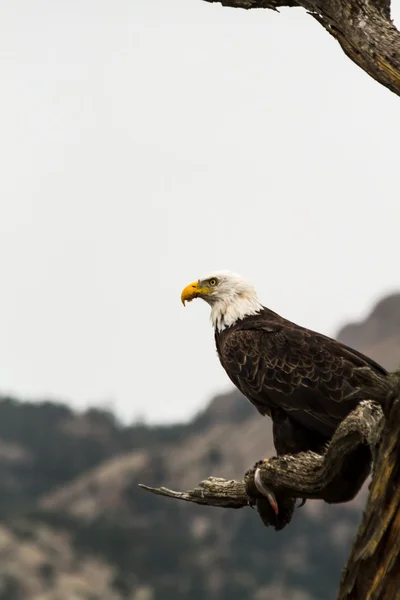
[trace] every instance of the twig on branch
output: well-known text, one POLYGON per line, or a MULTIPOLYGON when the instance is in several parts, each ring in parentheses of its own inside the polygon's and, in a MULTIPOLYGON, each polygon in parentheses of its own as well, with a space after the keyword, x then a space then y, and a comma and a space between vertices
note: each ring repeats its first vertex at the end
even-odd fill
POLYGON ((204 505, 227 508, 241 508, 249 505, 249 498, 246 491, 246 486, 244 481, 227 480, 215 477, 209 477, 208 479, 201 482, 193 490, 189 490, 185 492, 176 492, 164 487, 158 488, 153 488, 139 483, 139 487, 155 494, 204 505))

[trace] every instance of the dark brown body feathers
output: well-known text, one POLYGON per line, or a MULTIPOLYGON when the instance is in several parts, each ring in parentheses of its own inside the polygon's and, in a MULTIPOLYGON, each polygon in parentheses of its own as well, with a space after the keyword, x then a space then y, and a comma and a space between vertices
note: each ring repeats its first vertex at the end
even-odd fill
POLYGON ((265 307, 259 314, 246 317, 220 332, 215 331, 215 340, 220 361, 233 383, 256 407, 260 413, 270 415, 273 421, 275 446, 279 454, 307 450, 321 451, 324 445, 331 437, 337 426, 362 399, 373 399, 375 377, 386 378, 387 371, 371 359, 337 341, 287 321, 265 307))

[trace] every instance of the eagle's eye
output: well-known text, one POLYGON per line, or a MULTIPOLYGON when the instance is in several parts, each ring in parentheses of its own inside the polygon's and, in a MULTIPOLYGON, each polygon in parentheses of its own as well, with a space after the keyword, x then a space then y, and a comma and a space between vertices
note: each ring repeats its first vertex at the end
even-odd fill
POLYGON ((216 286, 218 282, 216 278, 211 278, 209 281, 209 285, 212 287, 215 287, 216 286))

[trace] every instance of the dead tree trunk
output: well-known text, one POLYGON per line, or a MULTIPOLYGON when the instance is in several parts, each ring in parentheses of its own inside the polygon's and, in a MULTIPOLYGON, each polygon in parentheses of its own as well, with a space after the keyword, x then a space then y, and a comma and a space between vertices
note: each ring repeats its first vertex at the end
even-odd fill
POLYGON ((359 470, 360 463, 365 465, 365 453, 370 453, 374 460, 373 474, 367 506, 354 545, 343 574, 337 600, 400 600, 400 376, 393 375, 391 388, 387 398, 380 404, 370 401, 364 401, 341 423, 323 455, 308 452, 276 457, 258 463, 246 473, 243 482, 212 477, 202 482, 191 491, 177 492, 164 488, 141 487, 153 493, 198 504, 230 508, 256 506, 264 525, 281 529, 290 523, 295 507, 296 499, 319 498, 331 504, 350 500, 359 490, 366 478, 368 472, 359 470), (279 509, 277 515, 260 487, 265 490, 273 490, 279 509), (364 460, 360 461, 360 452, 364 460))
POLYGON ((397 389, 387 407, 385 423, 380 434, 380 442, 374 466, 373 476, 367 505, 359 531, 343 575, 338 600, 400 600, 400 430, 400 389, 397 389))
POLYGON ((348 57, 377 81, 400 96, 400 33, 392 22, 390 14, 390 0, 204 0, 212 3, 217 2, 228 7, 247 9, 260 8, 276 10, 281 7, 302 7, 326 29, 338 42, 348 57))

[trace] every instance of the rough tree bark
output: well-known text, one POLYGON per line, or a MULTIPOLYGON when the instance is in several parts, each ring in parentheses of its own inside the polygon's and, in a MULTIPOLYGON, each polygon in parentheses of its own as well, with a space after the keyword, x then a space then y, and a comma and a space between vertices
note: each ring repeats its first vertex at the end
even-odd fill
POLYGON ((211 3, 217 2, 228 7, 247 9, 260 8, 276 10, 282 7, 302 7, 326 29, 338 42, 348 57, 377 81, 396 94, 400 96, 400 33, 391 20, 390 5, 390 0, 204 0, 211 3))
POLYGON ((370 453, 374 464, 368 501, 361 524, 343 575, 337 600, 400 600, 400 373, 393 374, 388 394, 380 404, 367 400, 363 402, 340 424, 323 456, 308 451, 292 456, 280 456, 259 462, 246 473, 243 482, 212 477, 202 482, 191 491, 177 492, 164 488, 141 487, 153 493, 198 504, 230 508, 256 507, 264 524, 280 530, 290 523, 295 507, 296 499, 322 499, 329 503, 346 502, 356 495, 366 478, 368 472, 359 470, 360 458, 360 454, 370 453), (261 494, 255 480, 256 473, 264 486, 275 493, 280 511, 276 515, 265 495, 261 494))
POLYGON ((374 463, 373 475, 366 509, 346 568, 343 574, 338 600, 399 600, 400 596, 400 438, 399 434, 400 422, 400 377, 393 376, 393 389, 384 408, 385 416, 377 430, 377 450, 374 463))

